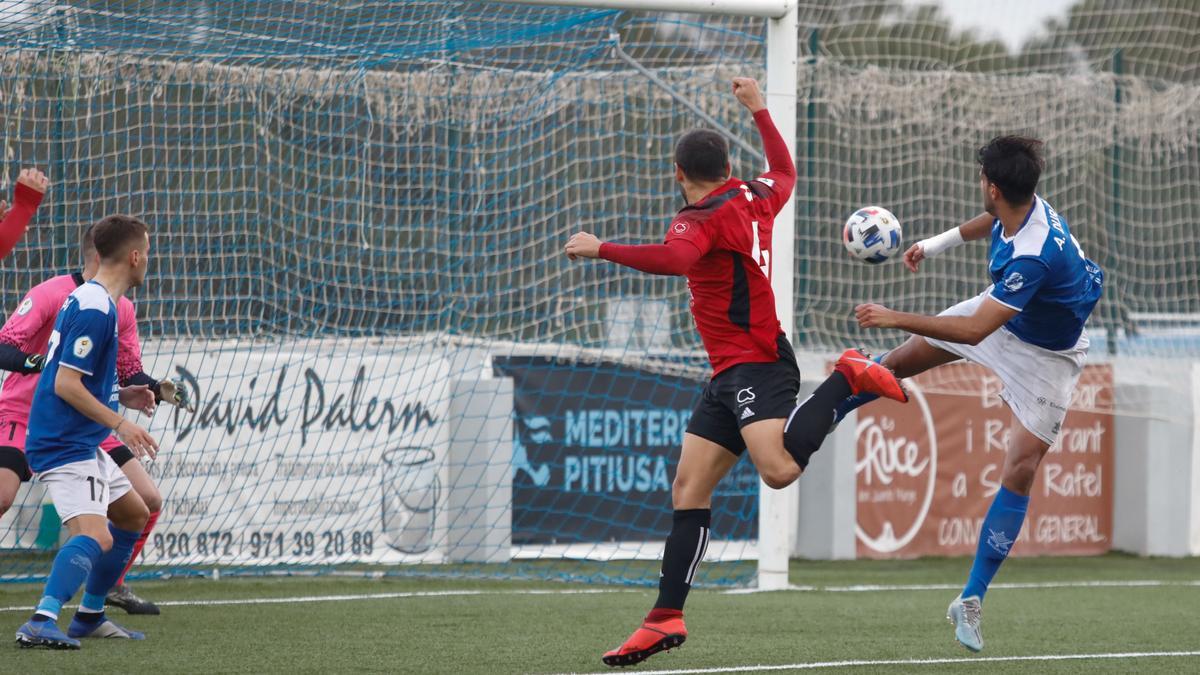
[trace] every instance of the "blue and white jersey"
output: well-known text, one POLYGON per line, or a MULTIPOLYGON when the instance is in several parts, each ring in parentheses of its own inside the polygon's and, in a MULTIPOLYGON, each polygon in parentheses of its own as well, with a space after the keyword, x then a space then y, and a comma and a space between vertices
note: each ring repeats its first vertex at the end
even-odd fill
POLYGON ((45 367, 35 391, 29 419, 26 447, 27 457, 31 470, 41 472, 70 463, 95 458, 99 445, 110 433, 109 429, 85 416, 55 394, 55 381, 60 368, 69 368, 81 372, 83 385, 98 400, 105 403, 115 412, 118 408, 118 389, 116 368, 118 348, 116 307, 106 289, 94 280, 78 287, 68 298, 59 312, 50 339, 45 367))
POLYGON ((989 271, 993 284, 990 294, 993 299, 1019 312, 1005 327, 1022 341, 1051 350, 1059 351, 1074 347, 1082 332, 1086 321, 1102 292, 1103 272, 1097 264, 1086 258, 1068 227, 1068 223, 1044 200, 1035 195, 1033 205, 1022 226, 1012 238, 1005 238, 1000 219, 994 221, 992 230, 989 271))

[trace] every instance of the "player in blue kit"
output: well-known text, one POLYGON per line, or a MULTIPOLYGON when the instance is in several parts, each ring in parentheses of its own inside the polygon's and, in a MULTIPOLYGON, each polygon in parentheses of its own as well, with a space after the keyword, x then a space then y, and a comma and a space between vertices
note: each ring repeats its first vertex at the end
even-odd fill
POLYGON ((112 459, 98 447, 113 432, 137 457, 153 457, 158 446, 148 432, 117 414, 117 403, 152 414, 156 397, 146 385, 117 388, 118 321, 116 301, 145 280, 149 249, 148 226, 134 217, 116 215, 103 218, 93 229, 94 243, 102 261, 95 277, 72 292, 58 314, 48 347, 43 373, 34 394, 26 443, 27 462, 46 488, 71 537, 56 554, 43 596, 32 618, 17 630, 16 639, 20 646, 77 649, 82 637, 144 639, 143 634, 123 628, 104 616, 105 596, 120 577, 149 516, 147 506, 112 459), (57 626, 58 613, 81 585, 85 585, 85 593, 66 635, 57 626))
MULTIPOLYGON (((913 245, 905 254, 905 264, 915 273, 921 262, 955 246, 990 235, 989 274, 992 285, 982 293, 933 317, 900 312, 872 303, 854 308, 861 327, 898 328, 914 335, 878 361, 902 378, 963 358, 991 368, 1005 386, 1001 394, 1013 417, 1001 485, 983 522, 975 560, 962 593, 950 605, 947 616, 955 626, 956 639, 969 650, 978 651, 984 647, 980 627, 982 601, 990 583, 1020 533, 1038 466, 1059 432, 1087 354, 1089 342, 1083 326, 1102 293, 1103 272, 1085 256, 1063 217, 1034 192, 1044 166, 1040 141, 1018 136, 995 137, 977 153, 985 213, 951 230, 913 245)), ((850 395, 849 387, 835 373, 793 415, 784 431, 792 443, 818 447, 829 429, 852 410, 878 397, 868 394, 850 395)))

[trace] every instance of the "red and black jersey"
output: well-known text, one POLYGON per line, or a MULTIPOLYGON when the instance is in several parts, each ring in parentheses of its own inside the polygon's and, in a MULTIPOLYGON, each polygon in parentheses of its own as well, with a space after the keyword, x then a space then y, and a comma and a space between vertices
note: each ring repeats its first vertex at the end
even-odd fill
POLYGON ((686 274, 689 286, 692 312, 715 374, 741 363, 774 362, 780 358, 776 339, 784 333, 777 316, 770 282, 771 244, 775 217, 790 197, 796 180, 796 170, 786 146, 765 109, 755 114, 770 169, 765 175, 750 181, 731 179, 699 201, 680 210, 668 229, 664 245, 633 246, 605 243, 600 248, 600 257, 648 272, 662 274, 686 274))
POLYGON ((691 310, 715 374, 739 363, 774 362, 779 358, 777 340, 784 332, 778 319, 770 279, 771 246, 774 217, 791 192, 791 183, 780 185, 768 177, 746 182, 733 179, 700 201, 681 210, 670 227, 665 241, 683 239, 697 247, 702 255, 687 271, 691 310))

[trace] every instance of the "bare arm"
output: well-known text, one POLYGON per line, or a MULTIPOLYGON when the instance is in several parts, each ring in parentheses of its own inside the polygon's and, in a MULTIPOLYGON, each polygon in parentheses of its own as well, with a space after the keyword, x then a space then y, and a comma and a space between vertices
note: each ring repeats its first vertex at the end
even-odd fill
POLYGON ((994 221, 994 217, 985 212, 946 232, 920 241, 912 245, 905 253, 903 259, 907 268, 914 273, 918 271, 920 264, 924 259, 934 257, 947 250, 966 242, 980 239, 989 235, 994 221))
POLYGON ((1020 312, 996 301, 989 296, 971 316, 931 316, 895 311, 876 304, 858 305, 855 310, 860 326, 867 328, 897 328, 914 334, 955 343, 975 345, 1016 316, 1020 312))
POLYGON ((145 430, 130 422, 93 396, 82 383, 83 373, 70 367, 59 366, 54 385, 55 394, 83 415, 111 430, 138 456, 148 455, 154 458, 158 445, 145 430))
POLYGON ((959 231, 964 241, 973 241, 984 238, 989 236, 995 219, 991 214, 984 212, 958 226, 959 231))

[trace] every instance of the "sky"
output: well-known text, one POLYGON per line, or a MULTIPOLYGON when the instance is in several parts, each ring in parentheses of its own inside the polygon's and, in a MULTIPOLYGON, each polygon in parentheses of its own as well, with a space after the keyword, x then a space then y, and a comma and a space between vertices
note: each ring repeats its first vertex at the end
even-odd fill
POLYGON ((909 5, 940 4, 944 15, 948 16, 955 27, 961 29, 971 28, 984 37, 998 37, 1012 50, 1016 50, 1031 36, 1039 33, 1048 17, 1063 17, 1076 0, 905 0, 909 5))

